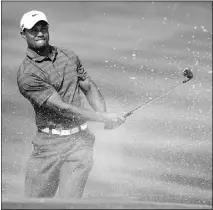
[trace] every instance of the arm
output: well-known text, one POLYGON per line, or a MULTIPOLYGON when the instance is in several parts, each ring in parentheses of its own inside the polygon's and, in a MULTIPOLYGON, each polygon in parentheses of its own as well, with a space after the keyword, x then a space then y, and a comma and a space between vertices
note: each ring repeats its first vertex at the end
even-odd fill
MULTIPOLYGON (((94 82, 88 76, 88 78, 82 81, 81 79, 79 82, 79 84, 81 89, 84 93, 86 96, 89 103, 94 110, 100 112, 99 114, 101 118, 105 115, 106 111, 106 106, 104 98, 94 82)), ((112 129, 118 127, 122 124, 124 123, 125 119, 126 118, 115 116, 118 117, 116 121, 106 122, 105 120, 105 129, 112 129)))
POLYGON ((17 79, 19 89, 22 95, 28 99, 32 104, 34 104, 39 107, 46 107, 52 109, 54 109, 59 115, 72 119, 78 117, 82 117, 88 120, 103 122, 103 120, 99 114, 93 111, 85 109, 85 108, 75 106, 64 102, 61 97, 58 93, 54 88, 54 87, 47 83, 46 79, 35 73, 24 73, 20 75, 19 75, 17 79))
POLYGON ((94 111, 101 112, 106 112, 106 106, 104 98, 100 91, 97 87, 96 85, 89 76, 83 66, 80 60, 77 55, 76 60, 77 69, 76 69, 78 77, 79 86, 85 95, 90 105, 93 109, 94 111))
POLYGON ((64 102, 61 97, 54 88, 54 87, 47 82, 45 75, 41 74, 34 69, 27 69, 28 71, 22 72, 23 68, 25 70, 22 65, 20 68, 20 74, 18 74, 17 81, 20 93, 32 103, 39 107, 46 107, 54 110, 60 115, 72 119, 78 117, 82 117, 88 120, 102 122, 106 124, 114 123, 116 125, 112 127, 114 127, 123 123, 124 121, 117 114, 111 113, 106 113, 106 108, 104 100, 100 92, 94 84, 89 78, 84 71, 80 70, 78 71, 80 80, 80 85, 93 109, 99 112, 96 112, 80 107, 70 104, 64 102))
POLYGON ((44 105, 45 106, 49 108, 54 110, 60 115, 64 117, 72 119, 75 117, 82 117, 87 120, 102 122, 104 122, 104 120, 100 115, 99 113, 88 110, 84 108, 75 106, 71 104, 66 103, 62 100, 60 95, 56 92, 54 92, 47 100, 44 105))
POLYGON ((102 112, 93 112, 88 110, 84 108, 74 106, 70 104, 63 102, 60 96, 57 92, 55 92, 48 98, 45 104, 48 108, 54 109, 56 112, 65 117, 73 119, 74 116, 81 117, 83 117, 88 120, 96 121, 105 123, 105 129, 113 129, 120 126, 120 125, 124 123, 125 119, 123 117, 119 117, 117 114, 102 112))
POLYGON ((86 80, 82 81, 80 79, 79 84, 79 85, 81 89, 85 95, 89 103, 94 110, 98 112, 106 112, 106 104, 103 96, 98 88, 94 82, 88 77, 86 80))
POLYGON ((102 122, 107 123, 113 122, 117 122, 119 120, 117 115, 112 113, 100 112, 96 112, 80 107, 67 103, 64 102, 61 97, 58 93, 51 85, 46 82, 45 78, 42 78, 36 74, 30 73, 24 73, 20 75, 19 75, 17 79, 19 89, 21 94, 26 98, 33 104, 36 104, 36 106, 41 107, 46 107, 50 109, 54 110, 60 115, 67 118, 73 119, 79 117, 85 118, 87 120, 102 122))

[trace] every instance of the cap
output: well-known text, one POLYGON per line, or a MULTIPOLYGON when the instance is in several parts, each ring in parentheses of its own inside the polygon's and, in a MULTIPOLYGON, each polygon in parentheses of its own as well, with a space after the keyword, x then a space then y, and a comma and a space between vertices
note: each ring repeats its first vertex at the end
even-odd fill
POLYGON ((22 31, 26 28, 26 29, 30 29, 38 22, 42 20, 48 23, 47 19, 44 13, 40 11, 37 11, 34 10, 30 11, 26 13, 22 16, 22 18, 20 22, 20 27, 22 31))

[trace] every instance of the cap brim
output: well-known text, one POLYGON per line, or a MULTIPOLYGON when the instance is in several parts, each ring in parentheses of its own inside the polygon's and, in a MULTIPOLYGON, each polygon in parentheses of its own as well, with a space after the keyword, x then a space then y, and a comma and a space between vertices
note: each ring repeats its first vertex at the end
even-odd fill
POLYGON ((34 25, 40 21, 45 21, 48 25, 48 21, 44 18, 43 19, 41 18, 36 19, 36 17, 34 20, 27 25, 26 24, 22 30, 27 29, 31 29, 34 25))

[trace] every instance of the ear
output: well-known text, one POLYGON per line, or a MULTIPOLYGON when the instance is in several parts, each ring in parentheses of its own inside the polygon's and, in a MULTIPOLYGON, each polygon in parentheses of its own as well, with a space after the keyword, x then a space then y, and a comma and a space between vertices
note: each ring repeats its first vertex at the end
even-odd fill
POLYGON ((20 33, 22 37, 22 38, 26 39, 26 35, 24 31, 21 31, 20 33))

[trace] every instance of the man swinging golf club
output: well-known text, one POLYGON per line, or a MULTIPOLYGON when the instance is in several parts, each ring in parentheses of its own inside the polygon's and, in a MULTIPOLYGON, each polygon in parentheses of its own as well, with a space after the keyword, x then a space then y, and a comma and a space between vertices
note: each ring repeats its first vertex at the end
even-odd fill
MULTIPOLYGON (((82 65, 78 56, 72 51, 49 45, 49 24, 44 13, 37 11, 31 11, 23 15, 20 23, 21 35, 26 41, 28 46, 26 56, 19 68, 17 79, 18 86, 21 94, 30 101, 35 111, 36 123, 38 130, 35 137, 32 142, 34 149, 28 161, 25 182, 25 191, 27 196, 32 197, 53 197, 59 186, 59 195, 63 198, 81 198, 90 172, 93 164, 93 147, 95 139, 94 135, 87 129, 86 121, 96 121, 105 123, 105 129, 113 129, 118 127, 124 123, 126 118, 138 109, 143 107, 156 99, 138 107, 122 116, 112 113, 107 113, 105 101, 99 90, 82 65), (82 107, 80 91, 84 93, 89 103, 94 111, 88 110, 82 107)), ((183 73, 188 78, 187 82, 193 77, 192 73, 189 69, 183 73)))
POLYGON ((105 126, 112 129, 118 127, 125 122, 125 118, 116 114, 106 112, 106 105, 103 97, 96 85, 89 76, 87 72, 84 68, 78 56, 73 52, 69 50, 56 47, 49 44, 49 24, 44 13, 39 11, 31 11, 24 14, 20 22, 21 35, 26 41, 28 46, 26 56, 20 66, 17 76, 17 83, 21 94, 30 101, 35 111, 36 125, 38 129, 35 137, 32 142, 34 148, 27 164, 25 183, 25 190, 26 196, 33 197, 53 197, 59 187, 59 194, 61 198, 81 198, 90 172, 93 165, 93 148, 95 137, 87 128, 87 121, 94 121, 103 122, 105 126), (80 95, 80 90, 84 93, 89 103, 94 111, 88 110, 82 107, 82 103, 80 95))

